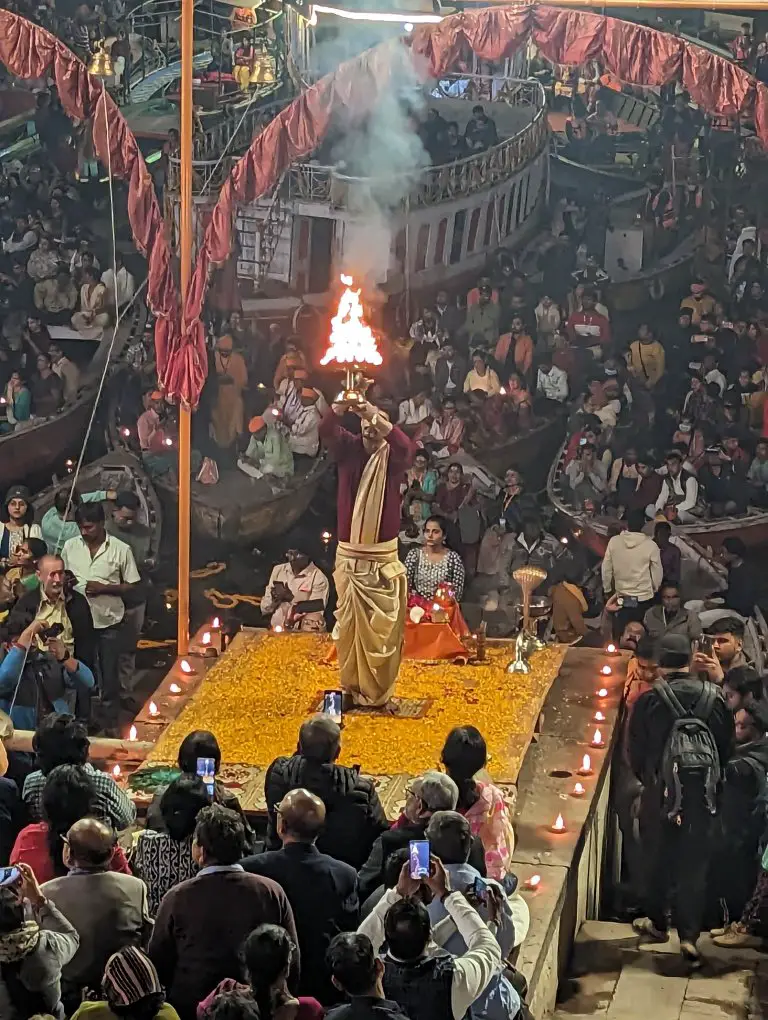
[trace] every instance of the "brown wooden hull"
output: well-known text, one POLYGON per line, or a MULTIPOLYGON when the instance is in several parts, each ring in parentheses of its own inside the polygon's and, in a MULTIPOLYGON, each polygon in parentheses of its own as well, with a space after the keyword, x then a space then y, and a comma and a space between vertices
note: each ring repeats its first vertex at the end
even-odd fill
POLYGON ((66 458, 79 452, 95 398, 95 386, 90 393, 79 398, 76 403, 55 418, 43 421, 20 431, 16 431, 0 438, 0 492, 4 493, 10 485, 28 480, 31 485, 50 483, 52 473, 66 474, 66 458))
MULTIPOLYGON (((288 488, 269 499, 249 499, 250 478, 235 469, 226 472, 223 479, 226 484, 222 488, 192 482, 191 525, 193 534, 202 539, 213 540, 235 545, 252 545, 283 534, 292 528, 308 508, 330 466, 330 462, 323 460, 317 462, 306 475, 295 477, 288 488)), ((175 519, 178 512, 178 489, 159 481, 155 483, 167 517, 175 519)))
POLYGON ((554 457, 562 443, 565 430, 565 418, 558 417, 544 423, 500 446, 474 451, 477 460, 497 477, 502 479, 506 470, 513 468, 522 474, 527 491, 536 492, 545 487, 550 466, 554 457))

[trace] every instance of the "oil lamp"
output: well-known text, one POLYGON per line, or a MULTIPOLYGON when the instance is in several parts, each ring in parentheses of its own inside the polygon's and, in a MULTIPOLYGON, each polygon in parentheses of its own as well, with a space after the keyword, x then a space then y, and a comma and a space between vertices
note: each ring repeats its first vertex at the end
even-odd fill
POLYGON ((365 402, 365 392, 370 382, 365 378, 364 372, 374 366, 380 366, 383 362, 373 331, 364 320, 360 289, 354 289, 352 276, 341 275, 341 281, 345 288, 341 296, 336 314, 331 320, 331 329, 328 348, 320 361, 321 366, 336 363, 345 369, 344 387, 339 400, 352 404, 365 402))

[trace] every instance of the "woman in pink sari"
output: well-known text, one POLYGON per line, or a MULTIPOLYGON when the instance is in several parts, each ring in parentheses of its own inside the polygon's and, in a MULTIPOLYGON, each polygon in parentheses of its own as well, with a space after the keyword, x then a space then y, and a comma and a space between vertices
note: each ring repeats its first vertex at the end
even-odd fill
POLYGON ((457 810, 467 818, 473 835, 479 836, 484 847, 487 875, 501 882, 510 871, 515 842, 512 820, 512 806, 508 804, 503 792, 490 781, 475 779, 476 774, 485 768, 487 761, 487 750, 484 738, 474 726, 455 727, 447 736, 443 749, 441 759, 447 773, 457 784, 459 791, 457 810))

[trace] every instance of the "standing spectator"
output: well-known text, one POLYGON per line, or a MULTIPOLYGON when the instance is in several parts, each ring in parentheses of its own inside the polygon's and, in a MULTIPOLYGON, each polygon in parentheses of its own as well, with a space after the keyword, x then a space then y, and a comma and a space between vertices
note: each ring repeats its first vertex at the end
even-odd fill
POLYGON ((696 964, 700 958, 696 943, 700 933, 705 901, 707 877, 718 810, 718 787, 733 744, 733 720, 720 690, 712 683, 695 678, 689 671, 690 644, 686 636, 669 634, 660 642, 659 667, 663 678, 637 700, 631 717, 629 733, 629 754, 632 770, 643 785, 640 808, 640 835, 648 854, 648 879, 645 890, 648 916, 635 921, 634 928, 655 943, 668 941, 668 909, 678 930, 681 951, 685 960, 696 964), (703 765, 697 770, 686 767, 675 772, 676 782, 670 779, 677 746, 675 720, 694 718, 703 765))
POLYGON ((0 969, 0 1015, 6 1020, 26 1020, 38 1013, 61 1015, 61 972, 76 953, 79 943, 78 933, 63 914, 46 896, 40 887, 31 868, 25 864, 20 864, 21 879, 18 886, 0 886, 0 943, 3 965, 0 969), (15 979, 9 980, 3 973, 4 969, 12 973, 15 979), (26 913, 25 904, 31 912, 31 920, 26 913))
MULTIPOLYGON (((62 856, 68 832, 77 821, 95 813, 97 793, 94 783, 81 765, 63 764, 54 768, 47 777, 43 793, 42 807, 43 821, 31 823, 21 830, 11 853, 10 860, 11 865, 24 861, 30 865, 41 883, 67 875, 67 867, 62 856)), ((116 845, 109 862, 109 870, 131 874, 123 850, 116 845)))
POLYGON ((480 998, 501 966, 501 954, 498 943, 479 915, 460 892, 452 888, 447 872, 439 859, 431 857, 430 874, 423 880, 435 899, 440 900, 467 947, 467 952, 462 957, 454 957, 447 953, 428 951, 432 934, 429 916, 425 907, 414 897, 422 882, 410 878, 408 863, 404 863, 396 889, 388 890, 357 931, 369 937, 377 953, 386 942, 383 984, 385 993, 403 1006, 412 1020, 461 1020, 480 998))
POLYGON ((317 715, 303 723, 300 729, 297 752, 290 757, 279 757, 269 765, 265 779, 265 793, 268 815, 266 849, 279 849, 281 844, 277 831, 277 805, 290 790, 300 788, 310 791, 324 802, 327 822, 317 841, 318 850, 359 869, 366 860, 377 837, 389 827, 373 781, 360 776, 359 767, 349 767, 336 764, 341 748, 341 731, 337 724, 327 716, 317 715))
POLYGON ((601 567, 603 587, 607 593, 616 592, 620 607, 613 617, 613 638, 619 637, 627 622, 634 620, 641 621, 653 603, 655 594, 662 582, 663 574, 659 549, 652 539, 642 533, 645 520, 642 510, 633 510, 627 514, 627 529, 609 540, 601 567))
POLYGON ((327 963, 334 986, 349 998, 349 1002, 332 1010, 327 1014, 328 1020, 409 1020, 397 1003, 385 998, 383 986, 384 964, 374 949, 370 939, 365 933, 338 934, 328 948, 327 963))
POLYGON ((144 830, 139 833, 131 858, 132 871, 138 877, 143 879, 147 887, 149 911, 154 918, 165 895, 171 888, 197 875, 198 868, 192 853, 193 834, 200 811, 212 802, 202 779, 198 775, 193 778, 182 775, 167 787, 160 799, 160 810, 165 826, 165 831, 144 830))
POLYGON ((43 892, 62 912, 78 932, 80 943, 74 958, 62 969, 64 1003, 79 1003, 84 988, 99 988, 106 963, 112 954, 127 945, 140 945, 146 940, 151 926, 145 884, 134 876, 109 870, 116 844, 114 831, 102 822, 91 818, 83 818, 70 828, 64 840, 64 863, 70 873, 64 877, 54 879, 43 886, 43 892))
POLYGON ((654 525, 654 540, 659 549, 664 581, 679 585, 682 572, 682 555, 679 547, 671 542, 672 527, 667 521, 660 521, 654 525))
MULTIPOLYGON (((245 976, 239 951, 246 936, 261 923, 273 923, 283 926, 296 943, 297 937, 292 910, 283 890, 270 879, 245 873, 239 862, 243 854, 246 833, 241 818, 234 812, 215 804, 199 812, 193 842, 193 855, 200 869, 197 876, 174 887, 165 895, 158 912, 148 951, 168 992, 168 998, 183 1020, 191 1020, 195 1015, 197 1004, 226 976, 242 981, 245 976)), ((296 981, 301 970, 298 949, 291 967, 292 980, 296 981)))
POLYGON ((65 567, 73 572, 78 581, 77 588, 88 600, 92 614, 98 653, 103 720, 108 730, 115 732, 121 692, 119 684, 119 663, 122 647, 123 631, 121 626, 125 613, 125 603, 122 596, 131 593, 141 579, 130 546, 106 532, 104 507, 99 503, 82 503, 75 512, 75 519, 80 530, 80 536, 66 541, 62 550, 65 567))
POLYGON ((267 852, 244 859, 242 863, 247 872, 271 878, 284 889, 294 914, 302 962, 299 990, 301 994, 314 996, 328 1006, 339 999, 325 968, 325 955, 331 940, 338 931, 354 931, 359 921, 359 911, 356 871, 350 866, 318 851, 316 842, 325 822, 326 810, 320 798, 306 790, 299 789, 288 792, 277 809, 277 831, 284 847, 280 850, 267 852))

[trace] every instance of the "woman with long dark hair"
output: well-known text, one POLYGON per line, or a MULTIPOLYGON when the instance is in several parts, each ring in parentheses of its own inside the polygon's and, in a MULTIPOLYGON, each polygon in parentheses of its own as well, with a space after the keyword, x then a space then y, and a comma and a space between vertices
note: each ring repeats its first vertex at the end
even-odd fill
POLYGON ((424 529, 425 543, 423 547, 413 549, 409 551, 405 563, 407 574, 409 595, 419 596, 424 599, 433 599, 439 586, 447 586, 452 590, 455 599, 458 603, 463 595, 465 575, 464 566, 459 554, 449 549, 447 543, 448 522, 438 514, 427 518, 424 529))
MULTIPOLYGON (((42 809, 43 821, 28 825, 19 833, 10 856, 10 864, 26 863, 30 865, 41 883, 68 874, 62 859, 64 838, 72 825, 83 818, 95 815, 98 809, 97 792, 93 781, 83 766, 66 764, 53 768, 47 777, 43 792, 42 809)), ((116 846, 109 869, 130 875, 130 869, 122 849, 116 846)))
POLYGON ((18 545, 30 537, 41 538, 40 526, 34 522, 34 510, 30 491, 25 485, 14 485, 8 491, 0 510, 0 561, 7 560, 12 556, 18 545))
POLYGON ((198 814, 202 809, 213 802, 202 779, 198 776, 182 775, 168 786, 160 798, 160 810, 166 831, 144 830, 138 837, 131 860, 133 873, 144 880, 147 887, 149 911, 154 917, 164 895, 177 884, 195 876, 198 869, 192 855, 192 839, 198 814))
POLYGON ((207 1020, 211 1008, 219 995, 236 990, 250 994, 257 1005, 260 1020, 321 1020, 324 1010, 320 1003, 312 997, 294 997, 288 988, 287 981, 292 959, 296 949, 293 941, 285 929, 275 924, 262 924, 246 938, 242 948, 243 963, 249 985, 244 986, 231 979, 225 979, 197 1008, 197 1020, 207 1020))
POLYGON ((472 834, 480 837, 485 853, 487 876, 501 881, 511 869, 511 860, 514 848, 514 833, 511 820, 512 812, 502 791, 490 781, 477 779, 476 775, 486 768, 488 755, 485 739, 476 727, 472 726, 455 727, 447 736, 440 759, 447 773, 455 782, 459 790, 459 797, 456 810, 465 816, 470 824, 472 834))

